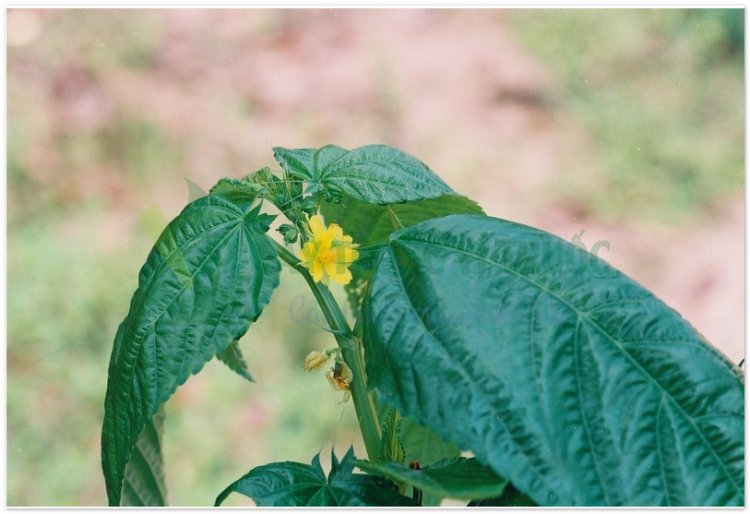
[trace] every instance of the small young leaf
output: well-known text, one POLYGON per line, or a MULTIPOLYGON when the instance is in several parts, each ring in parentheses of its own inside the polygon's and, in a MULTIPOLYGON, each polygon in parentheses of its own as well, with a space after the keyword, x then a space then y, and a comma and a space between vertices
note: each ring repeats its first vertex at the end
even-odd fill
POLYGON ((428 466, 424 466, 419 469, 411 469, 407 466, 393 462, 387 463, 373 463, 365 461, 356 461, 356 466, 369 473, 384 476, 396 482, 417 488, 423 491, 443 498, 472 499, 489 498, 499 496, 507 485, 507 480, 500 477, 490 468, 479 463, 476 459, 459 457, 440 461, 428 466))
POLYGON ((311 179, 313 176, 313 158, 317 149, 312 148, 294 149, 288 149, 281 147, 273 147, 274 157, 281 167, 293 176, 302 179, 311 179))
POLYGON ((295 242, 298 238, 299 234, 298 230, 295 226, 287 224, 283 224, 277 229, 283 237, 286 244, 291 244, 295 242))
POLYGON ((254 185, 256 187, 260 187, 263 197, 270 200, 283 212, 291 219, 293 219, 293 202, 298 199, 302 194, 301 180, 287 177, 282 179, 273 174, 271 170, 266 167, 248 175, 242 180, 254 185))
POLYGON ((319 454, 314 458, 311 465, 307 465, 290 461, 269 464, 255 468, 221 492, 214 503, 218 506, 233 492, 241 493, 251 498, 260 507, 273 506, 414 506, 412 499, 399 495, 392 482, 377 476, 352 473, 355 460, 351 448, 340 463, 332 452, 331 471, 327 479, 320 465, 319 454))
POLYGON ((233 340, 227 348, 221 353, 217 354, 217 358, 228 366, 233 371, 243 378, 251 382, 255 382, 249 372, 248 366, 242 354, 238 340, 233 340))
POLYGON ((302 202, 301 206, 301 210, 309 216, 314 215, 318 210, 316 202, 312 196, 307 196, 302 202))
POLYGON ((317 177, 324 186, 342 192, 351 197, 365 202, 378 204, 397 203, 441 196, 453 192, 447 185, 421 161, 395 148, 384 145, 367 145, 348 152, 320 167, 317 177))
POLYGON ((262 186, 244 179, 222 178, 210 189, 210 194, 221 196, 234 203, 246 207, 253 203, 262 191, 262 186))
MULTIPOLYGON (((430 465, 441 460, 453 457, 458 457, 461 453, 460 449, 453 444, 446 441, 431 429, 415 422, 409 418, 402 418, 400 429, 400 440, 405 450, 405 462, 417 462, 424 466, 430 465)), ((427 492, 422 492, 422 506, 439 506, 444 497, 427 492)))
POLYGON ((405 462, 415 461, 419 462, 422 466, 430 465, 438 461, 452 457, 458 457, 461 453, 459 448, 453 444, 446 441, 431 429, 415 422, 409 418, 403 418, 400 430, 400 439, 405 451, 405 462))
POLYGON ((400 427, 403 420, 397 410, 390 408, 381 425, 382 429, 382 435, 378 450, 378 458, 379 462, 390 462, 403 463, 405 458, 405 453, 404 448, 400 441, 400 427))

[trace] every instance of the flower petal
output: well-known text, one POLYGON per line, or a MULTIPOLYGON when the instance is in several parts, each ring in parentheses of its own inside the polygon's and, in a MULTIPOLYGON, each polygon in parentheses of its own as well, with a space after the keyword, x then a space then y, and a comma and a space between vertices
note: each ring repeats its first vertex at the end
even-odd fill
POLYGON ((358 252, 352 248, 346 247, 339 247, 337 253, 337 261, 344 264, 348 265, 352 263, 359 258, 359 252, 358 252))
POLYGON ((338 262, 331 262, 324 265, 326 273, 330 276, 331 280, 339 284, 345 285, 349 283, 352 279, 352 275, 350 271, 347 266, 342 263, 338 262))
POLYGON ((316 249, 314 242, 306 242, 300 252, 300 258, 303 263, 306 267, 310 266, 315 257, 316 249))
POLYGON ((323 278, 323 266, 319 260, 315 259, 312 263, 311 270, 311 274, 315 283, 320 282, 323 278))
POLYGON ((309 217, 309 225, 312 235, 314 239, 318 239, 324 237, 324 233, 326 232, 326 228, 322 217, 318 214, 309 217))
POLYGON ((326 239, 316 240, 317 245, 316 250, 316 256, 320 256, 331 249, 332 241, 326 239))
POLYGON ((343 230, 338 224, 332 223, 327 230, 327 236, 333 239, 340 239, 344 237, 343 230))

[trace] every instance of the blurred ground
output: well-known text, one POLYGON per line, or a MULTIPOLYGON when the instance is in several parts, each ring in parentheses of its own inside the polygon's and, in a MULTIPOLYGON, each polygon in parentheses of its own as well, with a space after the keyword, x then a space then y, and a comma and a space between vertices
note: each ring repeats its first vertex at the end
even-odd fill
MULTIPOLYGON (((590 249, 598 240, 611 245, 598 254, 661 296, 736 363, 744 354, 744 26, 742 10, 609 10, 605 11, 423 10, 9 10, 8 15, 8 476, 8 505, 102 505, 106 500, 100 468, 99 441, 108 360, 115 329, 124 316, 142 264, 164 219, 173 218, 188 200, 186 177, 206 189, 222 176, 239 176, 273 162, 271 146, 306 147, 333 143, 350 148, 371 143, 390 143, 424 160, 456 190, 479 201, 489 214, 544 228, 570 241, 575 235, 590 249)), ((215 362, 181 388, 167 406, 166 465, 172 505, 209 505, 224 486, 254 466, 274 460, 307 460, 333 440, 340 451, 358 439, 351 403, 341 405, 321 375, 305 374, 299 369, 306 352, 333 344, 331 337, 300 318, 299 312, 317 313, 302 283, 287 270, 269 308, 241 342, 257 384, 247 384, 215 362)))

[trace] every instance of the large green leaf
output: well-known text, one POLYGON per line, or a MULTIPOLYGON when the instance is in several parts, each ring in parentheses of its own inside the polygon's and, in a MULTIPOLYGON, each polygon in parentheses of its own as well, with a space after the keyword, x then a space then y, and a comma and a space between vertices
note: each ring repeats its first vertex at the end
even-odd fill
POLYGON ((327 223, 338 223, 347 235, 351 235, 354 242, 362 246, 360 259, 351 269, 354 278, 346 288, 350 306, 354 314, 358 313, 365 286, 372 275, 370 263, 374 251, 370 247, 385 242, 389 234, 403 227, 407 227, 426 220, 453 214, 484 214, 483 210, 476 202, 458 194, 452 193, 435 198, 425 199, 396 204, 380 205, 363 202, 350 197, 344 197, 340 203, 324 202, 321 206, 321 211, 327 223))
POLYGON ((162 506, 167 505, 167 494, 161 447, 165 412, 162 406, 140 434, 132 455, 125 468, 124 479, 120 504, 124 506, 162 506))
POLYGON ((318 454, 312 461, 312 466, 290 461, 269 464, 255 468, 225 489, 216 499, 215 505, 218 506, 233 492, 241 493, 253 499, 257 506, 405 506, 414 505, 412 500, 399 494, 391 482, 378 476, 352 473, 355 460, 351 448, 340 463, 332 452, 332 468, 327 479, 323 472, 318 454))
POLYGON ((744 498, 744 390, 740 372, 674 311, 629 278, 591 254, 545 232, 499 219, 455 214, 421 223, 391 235, 378 263, 363 310, 368 384, 376 389, 379 398, 475 455, 540 505, 743 505, 744 498))
POLYGON ((479 463, 476 459, 458 457, 440 461, 420 469, 411 469, 406 465, 394 462, 384 463, 373 463, 365 461, 356 461, 355 465, 368 473, 384 476, 396 482, 420 489, 423 492, 446 498, 468 499, 480 499, 497 497, 502 493, 508 482, 499 476, 490 468, 479 463))
POLYGON ((259 315, 279 281, 279 261, 272 244, 265 234, 272 218, 246 206, 241 207, 221 196, 209 195, 191 203, 166 228, 156 243, 139 275, 139 286, 132 298, 129 313, 118 329, 110 361, 102 437, 102 461, 110 505, 120 504, 125 467, 131 457, 138 438, 161 406, 190 375, 198 372, 208 360, 225 350, 232 341, 240 338, 259 315))
POLYGON ((319 167, 317 178, 323 186, 342 192, 348 196, 365 202, 378 204, 397 203, 441 196, 453 192, 444 182, 421 161, 395 148, 384 145, 368 145, 349 151, 319 167))

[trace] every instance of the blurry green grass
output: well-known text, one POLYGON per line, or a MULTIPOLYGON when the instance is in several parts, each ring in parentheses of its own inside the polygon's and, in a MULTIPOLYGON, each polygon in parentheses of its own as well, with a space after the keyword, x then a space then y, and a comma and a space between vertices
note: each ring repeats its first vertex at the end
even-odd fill
POLYGON ((650 10, 611 9, 607 10, 553 10, 509 11, 513 32, 545 65, 559 81, 562 115, 583 124, 590 138, 590 151, 601 169, 593 176, 576 168, 579 162, 572 158, 570 171, 553 186, 597 217, 638 217, 669 222, 680 221, 700 210, 713 208, 741 189, 744 177, 744 10, 725 10, 654 9, 650 10))
POLYGON ((123 310, 122 299, 131 293, 135 277, 132 272, 140 256, 123 254, 113 258, 103 255, 84 234, 89 213, 81 213, 78 218, 84 222, 83 231, 71 235, 56 222, 32 221, 21 228, 8 230, 8 454, 8 505, 72 504, 90 487, 97 462, 92 457, 98 446, 98 433, 89 425, 101 419, 109 349, 106 343, 123 310))

